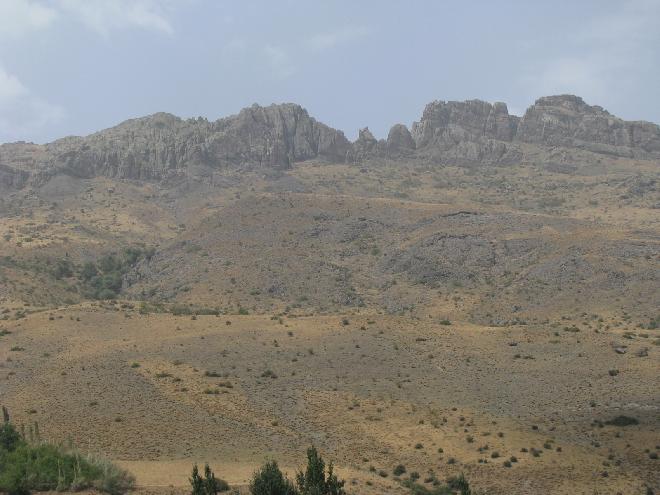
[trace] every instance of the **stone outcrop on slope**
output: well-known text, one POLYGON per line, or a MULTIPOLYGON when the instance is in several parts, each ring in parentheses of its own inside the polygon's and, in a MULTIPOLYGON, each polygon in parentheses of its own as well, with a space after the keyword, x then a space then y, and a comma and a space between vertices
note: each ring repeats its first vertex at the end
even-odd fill
POLYGON ((347 162, 352 163, 358 163, 369 157, 376 156, 381 156, 384 146, 384 142, 379 142, 373 135, 369 129, 366 127, 359 130, 358 138, 351 146, 346 158, 347 162))
POLYGON ((634 121, 625 121, 612 115, 601 107, 587 105, 580 97, 569 95, 541 97, 526 112, 521 119, 515 136, 518 141, 529 143, 585 149, 589 151, 633 158, 645 158, 660 157, 660 126, 648 122, 634 121))
POLYGON ((590 106, 579 97, 571 95, 559 95, 539 98, 526 112, 522 118, 509 114, 505 103, 489 103, 478 100, 459 102, 436 101, 427 105, 419 122, 413 124, 412 133, 418 152, 442 162, 460 164, 465 162, 482 164, 497 163, 502 164, 520 161, 526 154, 521 144, 549 149, 558 147, 577 149, 620 157, 646 159, 660 158, 660 126, 647 122, 628 122, 612 115, 599 106, 590 106))
POLYGON ((412 135, 418 151, 438 161, 457 164, 468 163, 507 163, 520 161, 520 153, 512 143, 518 124, 519 118, 508 114, 508 109, 504 103, 493 104, 478 100, 470 100, 463 102, 455 102, 435 101, 426 106, 420 121, 413 124, 412 135))
POLYGON ((410 132, 406 126, 402 124, 395 124, 389 131, 386 143, 387 152, 391 155, 405 154, 415 150, 416 144, 410 132))
POLYGON ((271 168, 286 169, 294 162, 315 158, 323 158, 332 161, 344 161, 350 144, 342 132, 331 128, 310 117, 305 109, 295 104, 283 104, 264 107, 256 105, 242 110, 239 114, 212 122, 201 118, 184 120, 170 114, 162 113, 127 121, 115 127, 84 137, 69 137, 42 146, 31 144, 17 143, 0 146, 0 179, 8 186, 22 186, 27 180, 26 175, 48 177, 58 172, 81 177, 105 176, 128 179, 148 179, 157 180, 188 173, 203 174, 214 169, 230 167, 271 168))
POLYGON ((518 163, 526 159, 552 162, 553 167, 576 169, 572 161, 576 151, 639 159, 660 159, 660 126, 647 122, 629 122, 616 117, 599 107, 587 105, 581 98, 569 95, 541 97, 520 117, 510 115, 505 104, 472 100, 461 102, 436 101, 427 105, 419 122, 414 123, 411 131, 402 124, 393 125, 386 140, 377 140, 367 128, 362 129, 357 140, 351 144, 341 132, 316 121, 298 104, 285 104, 245 108, 235 115, 212 122, 202 118, 184 120, 165 112, 130 120, 86 137, 69 137, 44 145, 17 143, 0 145, 0 187, 20 188, 28 184, 39 184, 60 173, 81 177, 105 176, 115 178, 141 180, 161 180, 173 177, 203 177, 225 168, 286 169, 296 162, 312 159, 321 159, 336 163, 357 163, 372 159, 406 159, 410 157, 442 164, 467 165, 502 165, 518 163), (554 156, 563 156, 566 163, 553 163, 554 156))

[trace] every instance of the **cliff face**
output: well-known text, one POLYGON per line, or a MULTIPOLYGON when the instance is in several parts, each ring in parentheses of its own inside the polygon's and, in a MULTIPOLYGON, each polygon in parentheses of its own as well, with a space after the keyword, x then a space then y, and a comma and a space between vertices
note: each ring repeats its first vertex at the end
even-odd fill
POLYGON ((508 114, 508 109, 504 103, 492 104, 478 100, 471 100, 463 102, 455 102, 435 101, 426 106, 420 121, 413 124, 412 133, 418 151, 432 155, 435 160, 450 163, 477 162, 482 163, 519 161, 519 154, 515 147, 508 145, 516 134, 519 118, 508 114))
POLYGON ((660 157, 660 126, 647 122, 633 122, 625 121, 612 115, 599 106, 589 106, 579 97, 568 95, 541 97, 529 108, 521 119, 515 139, 523 142, 585 149, 591 151, 625 157, 647 158, 660 157))
POLYGON ((463 102, 454 102, 435 101, 426 106, 420 122, 414 124, 412 134, 418 148, 435 144, 453 144, 457 141, 487 139, 495 139, 503 141, 511 141, 515 134, 518 122, 518 117, 509 115, 506 105, 502 103, 491 104, 480 100, 470 100, 463 102))
POLYGON ((19 189, 29 183, 40 183, 59 173, 82 177, 104 176, 124 179, 159 180, 180 176, 203 176, 224 168, 265 168, 286 169, 296 162, 311 159, 321 159, 337 163, 355 163, 370 159, 416 157, 438 163, 479 165, 519 163, 534 149, 535 160, 545 152, 559 149, 575 149, 621 157, 644 159, 660 159, 660 126, 646 122, 628 122, 611 115, 600 107, 587 105, 581 98, 569 95, 541 97, 526 112, 522 118, 509 114, 505 104, 471 100, 463 102, 436 101, 427 105, 419 122, 413 124, 412 131, 400 124, 393 126, 386 140, 377 140, 366 127, 353 144, 341 132, 316 121, 300 106, 293 104, 249 107, 232 116, 212 122, 202 118, 184 120, 165 112, 127 121, 115 127, 84 137, 70 137, 44 145, 13 143, 0 146, 0 186, 19 189))
POLYGON ((510 115, 504 102, 492 104, 477 100, 462 102, 451 102, 437 101, 427 105, 420 121, 413 124, 412 132, 417 150, 434 156, 444 162, 503 163, 524 159, 524 151, 517 144, 522 143, 546 147, 557 147, 572 148, 621 157, 648 159, 660 158, 660 126, 647 122, 628 122, 614 116, 598 106, 587 105, 580 97, 569 95, 541 97, 528 109, 522 118, 510 115))
POLYGON ((6 185, 20 187, 28 178, 62 173, 82 177, 104 176, 129 179, 163 179, 171 176, 192 173, 201 173, 218 168, 235 167, 248 167, 289 168, 293 162, 314 158, 323 158, 333 161, 343 161, 350 146, 343 133, 318 122, 309 116, 306 110, 295 104, 283 104, 266 107, 254 106, 244 109, 237 115, 211 122, 201 118, 184 120, 170 114, 162 113, 127 121, 115 127, 84 137, 65 138, 43 146, 18 143, 0 146, 0 180, 6 185))

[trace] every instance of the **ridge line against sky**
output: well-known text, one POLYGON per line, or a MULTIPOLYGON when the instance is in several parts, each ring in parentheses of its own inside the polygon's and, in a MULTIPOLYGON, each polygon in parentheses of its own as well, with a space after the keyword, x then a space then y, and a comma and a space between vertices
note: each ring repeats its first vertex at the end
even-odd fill
POLYGON ((420 1, 310 2, 301 0, 237 2, 206 0, 0 0, 0 142, 20 140, 45 142, 71 134, 85 135, 132 118, 163 111, 184 117, 203 116, 212 120, 232 114, 255 102, 263 105, 290 101, 302 105, 318 120, 343 131, 353 140, 359 128, 368 126, 377 137, 384 137, 393 123, 409 124, 420 117, 425 104, 431 101, 476 99, 507 102, 510 112, 519 115, 539 96, 564 93, 576 94, 624 119, 660 122, 660 0, 555 2, 503 1, 420 1))

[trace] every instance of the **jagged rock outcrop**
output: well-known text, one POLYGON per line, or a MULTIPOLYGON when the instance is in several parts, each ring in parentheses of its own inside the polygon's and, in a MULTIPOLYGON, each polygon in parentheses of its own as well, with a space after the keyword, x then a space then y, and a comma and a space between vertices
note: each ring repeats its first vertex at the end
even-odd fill
POLYGON ((347 163, 360 163, 368 159, 383 158, 394 159, 411 155, 414 151, 416 146, 411 134, 407 127, 401 124, 396 124, 389 131, 387 140, 377 140, 368 128, 360 129, 358 138, 352 145, 347 155, 347 163))
POLYGON ((357 163, 369 157, 382 155, 377 149, 379 142, 373 135, 369 129, 366 127, 359 130, 358 138, 352 145, 348 153, 346 158, 348 162, 357 163))
POLYGON ((502 103, 491 104, 480 100, 470 100, 464 102, 446 101, 435 101, 426 106, 420 121, 414 124, 412 133, 418 148, 427 146, 432 143, 451 144, 464 140, 493 139, 504 141, 511 141, 515 133, 519 117, 509 115, 506 105, 502 103))
POLYGON ((526 112, 520 121, 516 135, 516 139, 522 142, 585 149, 590 151, 618 156, 639 158, 660 157, 660 127, 652 123, 639 121, 633 122, 625 121, 612 115, 599 106, 590 106, 579 97, 571 95, 559 95, 539 98, 526 112))
POLYGON ((504 102, 492 104, 478 100, 470 100, 463 102, 454 102, 436 101, 426 106, 420 121, 413 124, 412 134, 417 150, 422 150, 436 160, 449 163, 492 163, 515 162, 519 160, 520 155, 515 146, 510 144, 516 132, 519 117, 510 115, 504 102))
POLYGON ((45 178, 61 173, 82 177, 104 176, 131 179, 152 179, 157 180, 180 175, 206 175, 215 169, 228 167, 271 168, 289 168, 293 162, 316 158, 322 158, 337 162, 344 162, 350 144, 343 133, 318 122, 309 116, 306 110, 294 103, 263 107, 256 105, 242 110, 239 114, 211 122, 202 118, 184 120, 170 114, 162 113, 127 121, 115 127, 84 137, 69 137, 42 146, 18 143, 0 146, 0 180, 7 186, 20 187, 28 181, 28 176, 45 178))
POLYGON ((286 168, 295 162, 323 156, 332 161, 343 161, 350 146, 343 133, 318 122, 309 116, 306 110, 294 103, 264 107, 256 105, 242 110, 237 116, 217 121, 214 125, 214 134, 212 144, 213 156, 226 156, 232 164, 257 164, 270 167, 286 168))
POLYGON ((386 148, 389 155, 396 155, 409 152, 415 149, 416 145, 411 133, 405 125, 401 124, 395 124, 389 131, 386 143, 386 148))
POLYGON ((371 159, 411 157, 436 163, 468 166, 513 164, 526 160, 563 170, 576 170, 574 155, 583 161, 594 153, 639 159, 660 159, 660 126, 647 122, 628 122, 614 116, 598 106, 587 105, 581 98, 569 95, 541 97, 526 112, 522 118, 509 114, 506 104, 472 100, 461 102, 436 101, 427 105, 419 122, 414 123, 411 131, 401 124, 393 125, 386 140, 377 140, 367 128, 360 130, 358 139, 351 144, 341 132, 316 121, 300 105, 288 104, 249 107, 232 116, 212 122, 202 118, 184 120, 170 114, 160 113, 124 122, 115 127, 84 137, 69 137, 44 145, 21 143, 0 145, 0 188, 20 188, 30 184, 39 184, 60 173, 81 177, 106 176, 116 178, 146 180, 163 180, 173 177, 207 177, 220 168, 253 168, 285 169, 299 161, 318 158, 337 163, 359 163, 371 159))
POLYGON ((462 164, 504 164, 520 162, 531 151, 528 145, 524 150, 521 144, 534 145, 535 159, 551 152, 556 155, 558 148, 574 149, 615 156, 644 159, 660 158, 660 126, 647 122, 629 122, 613 116, 601 107, 588 105, 580 97, 569 95, 541 97, 526 112, 522 118, 510 115, 504 103, 489 103, 477 100, 454 102, 437 101, 427 105, 421 119, 413 125, 412 133, 418 153, 443 163, 462 164))

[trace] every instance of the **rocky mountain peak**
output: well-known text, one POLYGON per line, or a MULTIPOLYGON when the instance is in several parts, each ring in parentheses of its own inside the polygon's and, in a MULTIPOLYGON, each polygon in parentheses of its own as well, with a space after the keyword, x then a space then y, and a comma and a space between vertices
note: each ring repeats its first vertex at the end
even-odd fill
POLYGON ((493 104, 479 100, 469 100, 464 102, 450 101, 435 101, 426 106, 420 121, 413 124, 412 135, 418 148, 429 145, 435 142, 442 145, 464 140, 495 139, 506 141, 510 141, 515 133, 518 120, 516 116, 509 115, 506 105, 502 103, 493 104))
POLYGON ((389 131, 387 139, 387 149, 390 154, 396 154, 409 151, 414 150, 416 146, 415 142, 408 128, 402 124, 395 124, 389 131))
POLYGON ((56 174, 63 173, 80 177, 106 176, 115 178, 161 180, 173 176, 208 175, 215 169, 231 167, 266 168, 289 168, 293 162, 316 158, 321 158, 333 161, 344 161, 350 144, 342 132, 331 128, 310 117, 306 110, 297 104, 286 103, 264 107, 256 105, 241 110, 238 114, 211 122, 203 118, 183 119, 167 113, 159 113, 126 121, 116 126, 85 137, 72 137, 61 139, 46 145, 4 145, 0 147, 0 180, 11 187, 20 187, 31 177, 43 181, 56 174))
POLYGON ((114 127, 83 137, 67 137, 45 145, 14 143, 0 146, 0 184, 13 188, 22 187, 29 182, 43 182, 60 173, 81 177, 103 176, 139 180, 161 180, 173 177, 205 177, 220 169, 233 168, 265 168, 286 169, 296 162, 312 159, 320 159, 335 163, 358 162, 374 158, 414 157, 435 163, 480 165, 517 163, 531 156, 536 161, 550 155, 572 156, 565 150, 578 150, 638 159, 660 159, 660 126, 647 122, 629 122, 612 115, 601 107, 588 105, 582 98, 570 94, 541 97, 520 117, 509 114, 506 103, 491 103, 480 100, 454 101, 435 101, 427 105, 419 122, 414 122, 411 132, 402 124, 393 125, 386 140, 378 141, 367 127, 361 129, 357 140, 351 144, 342 132, 317 121, 300 105, 289 103, 262 106, 255 104, 234 115, 211 122, 204 118, 182 119, 166 112, 128 120, 114 127))
POLYGON ((582 149, 594 152, 632 158, 649 158, 660 155, 660 126, 646 122, 628 122, 612 115, 601 107, 588 105, 580 97, 571 95, 559 95, 540 98, 526 111, 519 124, 516 139, 523 142, 582 149))

